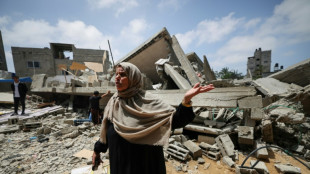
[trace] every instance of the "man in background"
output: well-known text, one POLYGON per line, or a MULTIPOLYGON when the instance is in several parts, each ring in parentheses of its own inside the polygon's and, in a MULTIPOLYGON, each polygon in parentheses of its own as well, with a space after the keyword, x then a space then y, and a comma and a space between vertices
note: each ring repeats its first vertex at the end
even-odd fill
POLYGON ((92 122, 96 125, 96 124, 100 124, 102 119, 102 110, 100 110, 99 105, 99 100, 109 94, 110 94, 110 91, 107 92, 107 93, 100 96, 98 91, 94 91, 93 96, 92 96, 89 98, 90 108, 92 122))
POLYGON ((21 103, 22 107, 22 111, 21 115, 25 115, 25 102, 26 94, 28 90, 28 89, 25 83, 20 82, 18 76, 14 76, 13 79, 14 81, 12 85, 11 83, 11 88, 13 92, 14 102, 14 113, 11 115, 18 115, 18 111, 19 103, 21 103))

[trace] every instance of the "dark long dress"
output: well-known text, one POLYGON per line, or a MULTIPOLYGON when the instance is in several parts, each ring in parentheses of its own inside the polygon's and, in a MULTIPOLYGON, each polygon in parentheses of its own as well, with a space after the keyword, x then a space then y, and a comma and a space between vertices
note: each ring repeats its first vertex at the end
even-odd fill
MULTIPOLYGON (((129 142, 117 134, 112 123, 108 122, 107 139, 107 145, 97 141, 95 145, 94 151, 98 153, 101 152, 106 152, 109 147, 110 168, 111 174, 165 174, 166 170, 162 146, 143 145, 137 144, 133 144, 129 142)), ((173 117, 172 125, 172 129, 180 128, 183 127, 193 120, 195 116, 192 107, 186 107, 180 104, 177 109, 173 117)))

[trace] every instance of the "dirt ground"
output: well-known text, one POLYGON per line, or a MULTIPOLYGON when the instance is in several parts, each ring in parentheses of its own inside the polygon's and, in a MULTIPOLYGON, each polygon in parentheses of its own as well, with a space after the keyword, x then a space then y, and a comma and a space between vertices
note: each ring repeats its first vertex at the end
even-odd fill
MULTIPOLYGON (((235 168, 231 168, 221 162, 217 165, 217 161, 214 161, 204 156, 203 157, 205 160, 205 164, 204 164, 200 165, 197 161, 193 160, 189 161, 188 169, 187 167, 188 172, 179 171, 179 173, 176 169, 176 166, 180 166, 180 162, 176 160, 169 160, 166 164, 167 174, 182 174, 186 173, 191 174, 215 174, 219 173, 224 174, 234 174, 235 172, 235 168), (207 165, 206 164, 210 163, 209 169, 205 169, 207 165)), ((269 154, 269 159, 264 161, 268 169, 270 174, 276 174, 280 173, 273 165, 279 163, 284 164, 290 164, 301 169, 301 173, 304 174, 309 174, 310 170, 292 157, 281 152, 273 152, 270 150, 268 150, 269 154)), ((240 166, 245 158, 247 157, 239 153, 239 160, 235 163, 240 166)), ((256 160, 256 158, 250 157, 245 164, 245 166, 250 166, 250 161, 252 160, 256 160)))

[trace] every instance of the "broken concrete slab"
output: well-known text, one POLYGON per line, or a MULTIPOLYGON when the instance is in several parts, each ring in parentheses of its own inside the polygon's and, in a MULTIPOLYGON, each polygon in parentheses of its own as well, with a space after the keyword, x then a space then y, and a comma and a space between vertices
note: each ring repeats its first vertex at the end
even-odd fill
MULTIPOLYGON (((237 106, 237 102, 239 103, 240 100, 244 100, 245 97, 249 96, 253 96, 257 93, 253 87, 233 87, 231 88, 216 88, 206 93, 200 93, 202 94, 196 96, 192 99, 193 103, 192 106, 195 107, 199 107, 199 106, 203 107, 232 108, 236 108, 237 106)), ((146 90, 146 95, 152 95, 163 100, 167 103, 173 106, 178 106, 182 100, 186 90, 148 90, 147 92, 146 90)), ((260 105, 253 103, 255 104, 247 105, 246 103, 242 105, 242 107, 247 108, 256 107, 257 109, 260 105)), ((261 97, 254 97, 254 102, 259 103, 259 98, 261 101, 261 97)), ((253 98, 248 98, 249 101, 253 98)), ((248 101, 243 101, 246 102, 250 102, 248 101)))
POLYGON ((200 82, 199 79, 190 63, 181 47, 177 40, 175 36, 173 36, 172 39, 172 48, 181 65, 184 70, 186 75, 187 75, 188 79, 190 82, 192 86, 199 82, 200 82))
POLYGON ((7 125, 5 126, 1 126, 0 129, 0 134, 12 133, 16 132, 20 130, 20 126, 18 125, 7 125))
POLYGON ((306 119, 303 113, 296 113, 296 110, 292 108, 284 107, 278 107, 270 111, 268 115, 272 118, 276 118, 276 121, 279 122, 293 124, 299 124, 305 122, 305 118, 306 119))
POLYGON ((35 76, 34 74, 32 78, 31 89, 37 88, 38 89, 39 89, 44 87, 45 79, 46 81, 47 75, 45 74, 35 74, 35 76))
POLYGON ((285 83, 273 78, 260 78, 252 82, 256 88, 260 91, 265 95, 270 97, 274 95, 283 96, 284 96, 294 91, 298 91, 303 88, 297 85, 291 85, 287 83, 285 83))
POLYGON ((167 63, 164 64, 164 69, 167 75, 170 76, 179 88, 180 89, 190 89, 191 87, 191 86, 187 80, 176 71, 174 70, 172 66, 167 63))
POLYGON ((13 95, 13 93, 9 92, 0 92, 0 103, 5 104, 14 104, 13 95))
POLYGON ((262 108, 263 106, 262 102, 262 98, 259 94, 258 96, 248 97, 246 97, 242 99, 238 100, 238 104, 239 108, 262 108))
POLYGON ((273 74, 269 76, 268 77, 277 79, 283 82, 289 83, 289 84, 293 83, 301 86, 304 87, 310 84, 310 58, 309 58, 305 60, 289 67, 283 70, 273 74))
POLYGON ((145 74, 148 78, 150 78, 153 83, 156 84, 160 83, 162 81, 158 75, 156 70, 156 66, 145 66, 148 65, 153 65, 160 59, 169 57, 170 54, 171 56, 170 61, 174 63, 173 64, 177 65, 181 65, 180 64, 177 59, 172 52, 173 52, 171 48, 171 37, 169 33, 166 28, 163 28, 163 29, 147 40, 115 63, 117 64, 121 62, 128 62, 132 63, 138 67, 141 72, 145 74))
POLYGON ((281 173, 299 174, 301 174, 301 172, 300 168, 289 165, 279 164, 274 164, 274 165, 278 171, 279 170, 281 173))
POLYGON ((204 62, 203 66, 204 70, 204 74, 207 81, 208 81, 216 80, 216 78, 214 73, 211 68, 209 64, 206 56, 204 54, 203 59, 204 57, 204 62))

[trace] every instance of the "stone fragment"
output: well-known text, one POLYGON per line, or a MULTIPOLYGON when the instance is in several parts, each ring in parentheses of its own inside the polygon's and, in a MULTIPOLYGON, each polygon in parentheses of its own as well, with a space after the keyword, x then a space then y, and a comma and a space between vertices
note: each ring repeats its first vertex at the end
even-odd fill
POLYGON ((278 171, 279 170, 281 173, 299 174, 301 174, 301 170, 300 168, 289 165, 279 164, 274 164, 274 165, 278 171))
POLYGON ((243 126, 238 126, 238 142, 241 144, 253 145, 254 141, 254 129, 253 127, 243 126))
POLYGON ((192 155, 193 159, 195 160, 202 156, 202 151, 200 147, 193 142, 189 140, 183 143, 183 145, 189 150, 191 155, 192 155))

